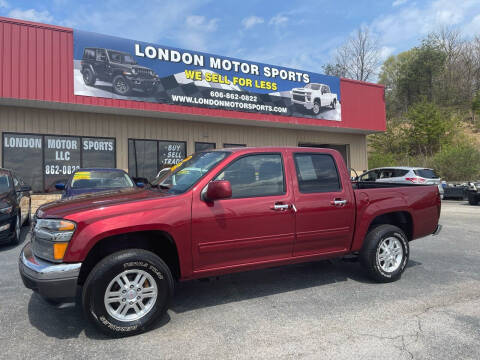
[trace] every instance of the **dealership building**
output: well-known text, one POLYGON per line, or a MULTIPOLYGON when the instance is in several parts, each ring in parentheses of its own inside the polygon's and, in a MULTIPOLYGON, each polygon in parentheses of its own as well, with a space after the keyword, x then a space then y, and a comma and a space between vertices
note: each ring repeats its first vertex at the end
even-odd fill
POLYGON ((335 148, 341 152, 349 167, 359 171, 367 169, 367 135, 386 130, 384 86, 285 68, 281 64, 269 65, 203 53, 153 45, 143 42, 78 31, 73 29, 0 17, 0 129, 2 141, 0 152, 3 167, 12 169, 39 193, 53 191, 55 182, 67 178, 75 169, 90 167, 116 167, 128 171, 132 176, 152 179, 162 167, 171 166, 197 150, 246 146, 306 146, 335 148))

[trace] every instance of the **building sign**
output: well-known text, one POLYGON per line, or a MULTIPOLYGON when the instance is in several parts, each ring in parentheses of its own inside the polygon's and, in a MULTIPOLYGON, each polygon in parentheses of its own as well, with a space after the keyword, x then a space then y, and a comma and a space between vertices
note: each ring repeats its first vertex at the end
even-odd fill
POLYGON ((160 141, 158 142, 159 148, 159 163, 164 166, 172 166, 177 164, 181 161, 186 157, 186 146, 185 142, 160 141))
POLYGON ((164 46, 81 31, 74 29, 74 91, 76 95, 121 99, 210 108, 288 116, 315 118, 327 120, 341 121, 340 78, 287 68, 164 46))
POLYGON ((106 167, 111 168, 116 166, 115 155, 115 140, 110 138, 100 139, 102 138, 19 134, 15 133, 3 133, 3 166, 12 170, 37 192, 50 191, 55 191, 55 183, 59 181, 66 181, 74 171, 82 167, 106 167))

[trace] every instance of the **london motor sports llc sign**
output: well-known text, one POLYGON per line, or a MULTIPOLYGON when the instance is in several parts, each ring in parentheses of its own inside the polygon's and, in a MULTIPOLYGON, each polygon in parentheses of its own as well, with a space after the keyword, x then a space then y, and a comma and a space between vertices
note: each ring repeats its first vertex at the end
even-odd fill
POLYGON ((341 121, 340 78, 277 66, 158 45, 88 32, 74 30, 74 93, 79 95, 212 108, 287 116, 305 117, 341 121))

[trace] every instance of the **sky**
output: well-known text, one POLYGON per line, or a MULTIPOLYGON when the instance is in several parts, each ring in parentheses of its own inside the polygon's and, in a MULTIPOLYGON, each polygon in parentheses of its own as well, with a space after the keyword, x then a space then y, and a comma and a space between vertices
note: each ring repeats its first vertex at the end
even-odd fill
POLYGON ((480 34, 480 0, 379 0, 375 1, 359 0, 294 0, 286 1, 248 0, 234 1, 192 0, 160 1, 88 0, 78 1, 58 0, 46 1, 0 0, 0 16, 9 17, 64 26, 164 45, 199 51, 315 72, 320 72, 323 64, 333 61, 334 52, 359 26, 368 26, 376 38, 383 59, 416 46, 430 32, 445 26, 457 28, 468 38, 480 34))

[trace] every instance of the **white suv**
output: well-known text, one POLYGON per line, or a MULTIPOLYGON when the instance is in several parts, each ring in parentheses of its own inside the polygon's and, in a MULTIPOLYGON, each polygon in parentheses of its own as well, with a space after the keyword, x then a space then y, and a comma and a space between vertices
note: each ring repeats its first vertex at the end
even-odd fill
POLYGON ((437 185, 441 196, 443 199, 444 190, 441 182, 441 178, 437 175, 433 169, 418 167, 387 167, 383 168, 377 168, 368 171, 358 177, 358 181, 369 181, 395 183, 407 183, 431 185, 437 185))
POLYGON ((322 108, 326 107, 330 107, 331 109, 335 109, 337 104, 337 95, 331 92, 329 86, 324 84, 314 83, 309 83, 303 88, 296 88, 292 89, 291 94, 291 99, 292 103, 302 105, 307 109, 312 111, 315 115, 319 114, 322 108))

